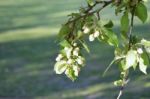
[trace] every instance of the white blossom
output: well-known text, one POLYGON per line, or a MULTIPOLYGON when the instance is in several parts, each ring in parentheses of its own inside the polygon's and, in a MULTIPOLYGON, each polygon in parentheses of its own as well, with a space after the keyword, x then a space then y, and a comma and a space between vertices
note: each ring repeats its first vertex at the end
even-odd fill
POLYGON ((63 57, 62 53, 61 55, 60 53, 56 58, 56 60, 57 62, 61 60, 63 57))
POLYGON ((67 58, 69 59, 71 55, 71 52, 73 48, 71 46, 70 48, 66 47, 64 49, 66 53, 67 58))
POLYGON ((73 51, 73 55, 78 56, 79 54, 79 52, 75 50, 73 51))
POLYGON ((72 59, 68 59, 67 64, 72 64, 73 62, 73 60, 72 59))
POLYGON ((75 76, 78 76, 79 72, 79 68, 78 67, 74 65, 73 68, 75 76))
POLYGON ((95 39, 94 35, 92 34, 90 34, 89 37, 89 41, 94 41, 95 39))
POLYGON ((137 51, 139 54, 142 54, 143 52, 142 48, 138 48, 137 51))
POLYGON ((77 63, 80 65, 83 65, 84 64, 83 59, 80 55, 77 59, 77 63))
POLYGON ((90 30, 88 27, 84 26, 83 29, 83 33, 87 34, 88 32, 89 34, 90 30))
POLYGON ((95 39, 97 36, 98 38, 100 34, 99 31, 95 31, 94 34, 95 39))
POLYGON ((77 43, 74 43, 73 46, 77 46, 77 43))
POLYGON ((67 61, 62 60, 58 62, 57 62, 54 67, 54 69, 57 75, 58 74, 62 74, 67 68, 66 64, 65 66, 66 62, 67 61))

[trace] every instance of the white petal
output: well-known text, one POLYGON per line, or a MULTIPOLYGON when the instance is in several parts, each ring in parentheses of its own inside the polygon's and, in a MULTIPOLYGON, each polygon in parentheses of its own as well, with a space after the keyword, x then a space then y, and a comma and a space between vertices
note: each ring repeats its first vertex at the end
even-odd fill
POLYGON ((132 50, 128 51, 128 52, 126 56, 126 62, 125 69, 127 69, 133 66, 137 63, 137 52, 135 50, 132 50))
POLYGON ((78 56, 79 54, 79 52, 75 50, 73 51, 73 55, 78 56))
POLYGON ((54 69, 56 73, 57 74, 61 74, 66 70, 67 66, 66 65, 66 61, 60 61, 56 63, 54 67, 54 69))
POLYGON ((70 58, 67 62, 67 64, 72 64, 73 62, 72 58, 71 60, 70 58))
POLYGON ((95 39, 97 36, 98 38, 100 34, 99 31, 95 31, 94 35, 95 39))
POLYGON ((90 34, 89 37, 89 41, 94 41, 95 39, 93 34, 90 34))
POLYGON ((79 72, 79 68, 77 66, 73 66, 73 68, 75 76, 78 76, 79 72))
POLYGON ((74 43, 73 46, 77 46, 77 43, 74 43))
POLYGON ((88 27, 85 27, 83 31, 83 33, 87 34, 88 32, 89 34, 90 30, 88 27))
POLYGON ((143 52, 142 48, 138 48, 137 51, 139 54, 142 54, 143 52))
POLYGON ((80 65, 84 65, 82 64, 84 63, 82 57, 80 57, 77 59, 77 63, 80 65))
POLYGON ((64 55, 60 54, 56 57, 56 61, 60 61, 63 57, 63 56, 64 55))
POLYGON ((58 57, 56 57, 56 61, 59 62, 61 59, 58 57))

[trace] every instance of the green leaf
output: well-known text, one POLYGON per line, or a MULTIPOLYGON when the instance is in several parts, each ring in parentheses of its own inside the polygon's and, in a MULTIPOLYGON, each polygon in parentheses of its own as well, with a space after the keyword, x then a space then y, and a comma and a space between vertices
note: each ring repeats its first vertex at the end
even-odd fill
POLYGON ((57 74, 61 74, 66 70, 67 66, 66 65, 66 61, 60 61, 56 63, 54 67, 54 69, 56 73, 57 74))
POLYGON ((104 27, 103 29, 102 27, 102 32, 105 33, 105 34, 108 38, 107 42, 109 42, 107 43, 113 46, 118 47, 119 44, 118 41, 117 35, 110 29, 104 27))
POLYGON ((76 40, 77 39, 81 39, 79 38, 83 37, 83 32, 82 31, 78 31, 77 34, 76 40))
POLYGON ((88 4, 91 6, 95 5, 94 4, 94 1, 92 0, 87 0, 88 4))
POLYGON ((60 30, 58 35, 60 39, 64 38, 69 32, 70 34, 71 28, 70 30, 69 25, 62 25, 61 29, 60 30))
POLYGON ((140 57, 139 60, 139 67, 140 71, 144 73, 145 74, 147 74, 146 69, 147 69, 147 65, 144 64, 144 59, 140 57))
POLYGON ((108 28, 112 28, 114 25, 112 21, 110 20, 109 22, 104 25, 104 27, 108 28))
POLYGON ((124 69, 126 70, 133 66, 137 65, 137 59, 138 55, 136 51, 134 50, 129 50, 126 56, 126 64, 124 69))
POLYGON ((122 34, 124 35, 127 35, 128 30, 129 26, 129 23, 128 12, 125 12, 123 16, 121 18, 121 31, 126 34, 122 34))
POLYGON ((70 43, 66 40, 64 40, 60 42, 60 45, 63 47, 71 47, 70 43))
POLYGON ((146 6, 141 2, 137 5, 135 12, 135 14, 144 24, 147 19, 148 15, 146 6))
POLYGON ((77 78, 74 73, 74 70, 72 68, 68 68, 65 72, 66 76, 72 80, 73 81, 77 78))
POLYGON ((147 65, 147 67, 150 63, 149 62, 149 58, 148 54, 144 51, 141 55, 141 57, 144 61, 144 65, 147 65))

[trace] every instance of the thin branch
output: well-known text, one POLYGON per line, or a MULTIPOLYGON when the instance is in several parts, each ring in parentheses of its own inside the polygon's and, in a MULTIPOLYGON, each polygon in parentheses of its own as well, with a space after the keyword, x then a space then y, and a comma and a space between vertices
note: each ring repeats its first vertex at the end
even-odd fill
MULTIPOLYGON (((128 37, 129 35, 129 41, 128 50, 130 50, 132 43, 131 45, 132 41, 131 43, 132 38, 132 34, 134 22, 135 6, 134 5, 131 13, 131 21, 129 31, 128 37)), ((120 91, 117 97, 117 99, 121 99, 120 98, 122 95, 124 88, 126 84, 127 81, 128 83, 127 79, 127 75, 126 73, 124 78, 123 76, 123 84, 120 89, 120 91)), ((125 72, 127 72, 126 70, 125 72)))
POLYGON ((131 46, 132 33, 134 22, 134 18, 135 10, 135 6, 134 6, 131 13, 131 21, 130 26, 129 33, 128 37, 129 35, 129 50, 131 46))
POLYGON ((71 22, 76 22, 78 20, 82 18, 84 18, 95 13, 99 12, 104 8, 113 2, 111 1, 99 1, 95 2, 96 3, 92 6, 88 6, 90 7, 85 11, 85 14, 78 17, 74 19, 67 22, 66 24, 73 23, 71 22), (94 11, 90 12, 97 4, 101 4, 99 3, 104 3, 104 5, 100 8, 94 11))
POLYGON ((121 87, 121 89, 117 97, 117 99, 121 99, 120 98, 122 95, 124 87, 121 87))

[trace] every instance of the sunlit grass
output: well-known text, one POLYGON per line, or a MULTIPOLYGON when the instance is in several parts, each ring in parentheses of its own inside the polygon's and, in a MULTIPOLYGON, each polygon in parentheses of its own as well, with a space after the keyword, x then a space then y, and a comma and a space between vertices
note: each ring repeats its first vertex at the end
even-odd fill
POLYGON ((2 32, 0 35, 0 40, 1 44, 3 42, 8 42, 22 40, 36 39, 44 37, 48 37, 49 35, 49 37, 57 33, 58 32, 58 28, 52 28, 52 29, 48 27, 47 28, 45 27, 37 27, 39 28, 24 29, 10 30, 12 31, 2 32))

